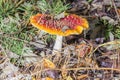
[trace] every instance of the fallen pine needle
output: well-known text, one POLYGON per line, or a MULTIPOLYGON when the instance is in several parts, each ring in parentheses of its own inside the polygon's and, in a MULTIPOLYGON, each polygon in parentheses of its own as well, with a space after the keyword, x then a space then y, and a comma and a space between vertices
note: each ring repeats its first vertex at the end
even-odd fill
MULTIPOLYGON (((69 70, 67 71, 72 70, 109 70, 116 71, 120 72, 120 69, 112 68, 95 68, 85 67, 82 67, 78 68, 74 68, 64 69, 65 70, 69 70)), ((30 74, 33 75, 39 74, 39 72, 44 71, 46 70, 40 70, 40 71, 30 74)), ((52 69, 50 70, 55 70, 62 71, 63 69, 52 69)))

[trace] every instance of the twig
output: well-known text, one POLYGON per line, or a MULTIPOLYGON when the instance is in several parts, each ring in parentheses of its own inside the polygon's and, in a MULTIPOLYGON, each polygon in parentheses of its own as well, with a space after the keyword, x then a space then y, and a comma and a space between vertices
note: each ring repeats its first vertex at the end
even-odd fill
POLYGON ((91 52, 89 57, 92 57, 92 54, 100 47, 107 45, 111 45, 114 44, 112 45, 116 44, 120 44, 120 41, 119 40, 115 40, 115 41, 108 42, 103 44, 101 44, 98 46, 91 52))
MULTIPOLYGON (((120 69, 112 68, 95 68, 85 67, 81 68, 83 67, 79 68, 70 68, 65 70, 92 70, 90 69, 95 70, 108 70, 119 71, 120 73, 120 69)), ((60 70, 61 72, 61 69, 57 69, 55 70, 60 70)))
POLYGON ((0 67, 4 65, 5 63, 9 61, 9 58, 5 58, 4 62, 2 64, 0 61, 0 67))
POLYGON ((112 0, 111 1, 113 6, 117 15, 117 17, 120 23, 120 18, 119 14, 117 10, 117 8, 114 1, 112 0))

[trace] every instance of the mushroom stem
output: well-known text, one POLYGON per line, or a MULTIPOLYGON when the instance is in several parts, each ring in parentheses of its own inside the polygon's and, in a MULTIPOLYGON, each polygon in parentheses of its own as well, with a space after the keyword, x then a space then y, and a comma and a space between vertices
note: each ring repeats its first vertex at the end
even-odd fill
POLYGON ((62 46, 62 40, 63 36, 61 36, 57 35, 56 40, 54 45, 52 54, 55 55, 57 53, 61 52, 62 46))

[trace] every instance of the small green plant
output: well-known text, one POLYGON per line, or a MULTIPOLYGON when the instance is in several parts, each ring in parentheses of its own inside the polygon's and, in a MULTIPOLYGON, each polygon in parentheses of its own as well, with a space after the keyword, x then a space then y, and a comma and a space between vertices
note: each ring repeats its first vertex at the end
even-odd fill
POLYGON ((86 0, 90 3, 94 0, 86 0))
POLYGON ((50 40, 55 40, 56 38, 56 36, 54 35, 47 35, 45 39, 45 43, 50 42, 52 41, 50 40))
POLYGON ((120 26, 116 28, 115 31, 115 37, 120 39, 120 26))
POLYGON ((38 7, 39 7, 41 12, 44 13, 48 13, 54 16, 55 16, 65 11, 69 8, 69 4, 64 5, 64 4, 62 3, 66 1, 56 0, 47 0, 49 1, 45 0, 40 0, 42 1, 38 1, 38 7))
POLYGON ((110 35, 111 32, 113 34, 114 33, 113 30, 113 25, 108 23, 106 26, 107 27, 106 30, 105 35, 106 39, 109 39, 110 35))
POLYGON ((109 23, 108 22, 107 20, 103 20, 101 21, 106 28, 105 29, 105 35, 106 39, 109 39, 110 35, 111 32, 113 34, 115 38, 119 38, 120 40, 120 26, 116 26, 109 23))
POLYGON ((103 27, 105 29, 103 31, 105 35, 104 35, 107 41, 108 39, 109 41, 110 35, 111 32, 113 35, 114 31, 114 27, 113 29, 114 25, 110 24, 107 20, 101 19, 98 24, 100 23, 103 27))

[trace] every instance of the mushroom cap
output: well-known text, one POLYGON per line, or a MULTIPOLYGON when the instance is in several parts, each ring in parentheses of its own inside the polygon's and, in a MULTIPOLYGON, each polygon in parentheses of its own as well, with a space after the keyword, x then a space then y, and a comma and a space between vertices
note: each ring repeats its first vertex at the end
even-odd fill
POLYGON ((30 23, 35 27, 46 32, 50 34, 65 36, 67 36, 73 34, 81 34, 83 30, 83 29, 87 29, 89 27, 88 23, 86 19, 73 14, 66 15, 64 18, 56 19, 52 18, 50 15, 42 14, 38 14, 36 15, 31 17, 30 19, 30 23))

